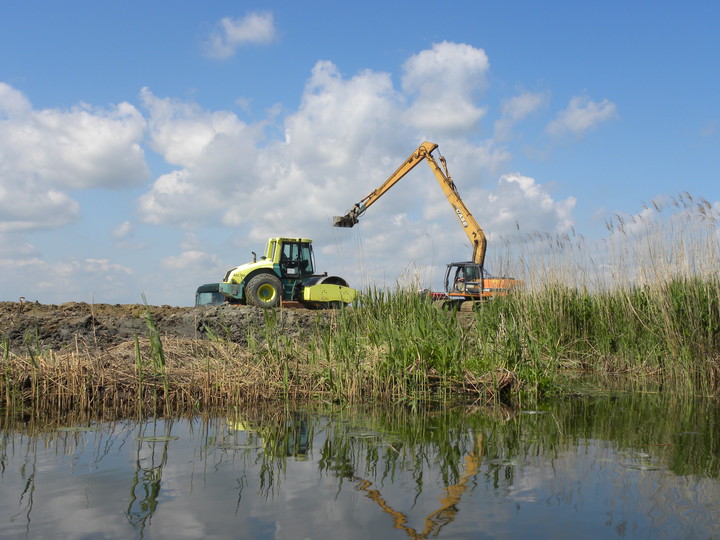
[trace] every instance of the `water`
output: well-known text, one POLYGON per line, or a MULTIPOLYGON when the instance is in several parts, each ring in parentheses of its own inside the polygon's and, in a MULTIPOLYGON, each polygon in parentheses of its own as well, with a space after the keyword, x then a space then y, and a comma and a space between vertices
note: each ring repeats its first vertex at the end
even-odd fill
POLYGON ((4 423, 0 445, 0 538, 250 538, 254 539, 365 538, 587 538, 720 538, 720 438, 718 404, 709 401, 630 392, 555 400, 535 410, 459 407, 420 411, 333 407, 253 409, 206 417, 120 421, 69 426, 57 419, 4 423))

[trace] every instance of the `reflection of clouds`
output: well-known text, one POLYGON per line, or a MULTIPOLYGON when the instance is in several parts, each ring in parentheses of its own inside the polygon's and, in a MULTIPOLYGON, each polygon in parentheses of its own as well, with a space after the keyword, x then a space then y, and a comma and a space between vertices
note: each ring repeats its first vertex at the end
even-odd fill
MULTIPOLYGON (((155 435, 169 432, 179 439, 151 443, 136 440, 141 431, 127 424, 104 425, 99 431, 67 434, 54 433, 43 439, 8 434, 0 486, 0 536, 24 536, 29 493, 26 488, 34 471, 29 537, 89 537, 124 538, 138 535, 124 514, 128 506, 139 457, 142 467, 162 467, 156 507, 149 516, 143 534, 145 538, 332 538, 407 537, 407 533, 393 528, 393 516, 379 507, 358 482, 362 477, 388 506, 406 518, 405 528, 422 532, 448 490, 445 485, 462 478, 463 465, 454 476, 439 466, 440 458, 436 443, 407 441, 394 434, 390 445, 380 435, 337 438, 347 427, 307 416, 312 435, 305 460, 294 456, 275 456, 271 461, 273 486, 268 486, 269 476, 262 476, 263 450, 250 439, 251 431, 230 431, 224 419, 174 421, 170 426, 158 420, 155 435), (318 464, 332 444, 347 444, 346 453, 333 446, 337 458, 328 469, 318 464)), ((490 536, 521 537, 530 530, 547 536, 582 537, 589 529, 614 534, 621 529, 683 537, 690 530, 703 537, 720 525, 720 487, 716 479, 676 475, 670 469, 649 470, 629 469, 623 465, 630 459, 646 459, 645 453, 617 450, 611 441, 576 439, 572 435, 557 445, 524 440, 513 450, 502 447, 503 437, 487 438, 478 473, 471 474, 453 515, 438 537, 472 537, 480 530, 490 536)), ((463 438, 461 459, 471 446, 463 438)), ((657 463, 659 453, 644 449, 657 463)))

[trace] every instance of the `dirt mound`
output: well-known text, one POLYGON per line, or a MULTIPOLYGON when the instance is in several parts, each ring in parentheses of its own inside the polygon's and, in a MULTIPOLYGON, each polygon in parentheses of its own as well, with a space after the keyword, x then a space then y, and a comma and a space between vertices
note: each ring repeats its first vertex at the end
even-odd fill
POLYGON ((32 303, 0 302, 0 338, 7 343, 12 352, 27 352, 28 348, 34 351, 73 349, 89 349, 104 350, 149 334, 148 316, 161 335, 189 339, 221 338, 244 344, 250 339, 261 342, 279 332, 292 338, 301 339, 313 328, 327 324, 332 316, 332 312, 297 309, 264 310, 252 307, 231 305, 196 307, 148 306, 135 304, 121 305, 74 303, 51 305, 32 303))

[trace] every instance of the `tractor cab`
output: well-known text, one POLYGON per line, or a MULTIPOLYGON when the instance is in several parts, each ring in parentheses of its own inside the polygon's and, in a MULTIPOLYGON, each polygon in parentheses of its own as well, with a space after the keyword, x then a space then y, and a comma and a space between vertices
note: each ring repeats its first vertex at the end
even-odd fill
POLYGON ((303 279, 314 275, 314 257, 311 241, 303 239, 291 240, 285 239, 280 245, 280 258, 279 263, 280 273, 282 278, 290 278, 303 279))

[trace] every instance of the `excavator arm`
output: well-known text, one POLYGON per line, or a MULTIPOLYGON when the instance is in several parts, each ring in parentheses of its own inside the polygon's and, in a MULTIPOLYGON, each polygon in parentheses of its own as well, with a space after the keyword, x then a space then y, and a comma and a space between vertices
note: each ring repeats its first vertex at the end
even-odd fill
POLYGON ((431 154, 439 146, 435 143, 423 142, 403 164, 380 186, 353 206, 344 216, 336 216, 332 224, 337 227, 352 227, 357 224, 361 215, 373 204, 417 165, 424 160, 428 163, 461 225, 472 245, 472 262, 483 265, 485 257, 487 241, 484 233, 462 200, 447 170, 447 165, 444 158, 440 155, 439 159, 443 167, 441 168, 431 154))

